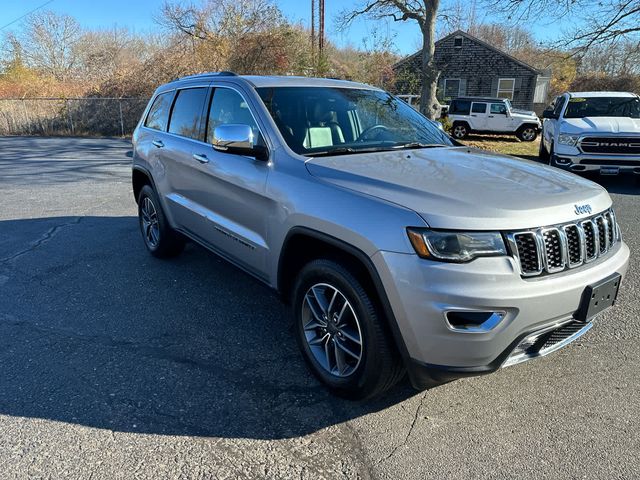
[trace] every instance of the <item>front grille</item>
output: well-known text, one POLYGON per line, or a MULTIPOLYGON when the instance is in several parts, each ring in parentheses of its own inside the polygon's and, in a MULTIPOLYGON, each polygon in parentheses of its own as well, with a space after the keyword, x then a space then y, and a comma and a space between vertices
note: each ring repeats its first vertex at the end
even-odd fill
POLYGON ((586 153, 623 154, 631 155, 634 154, 640 154, 640 137, 584 137, 579 143, 581 150, 586 153))
POLYGON ((579 222, 509 233, 507 235, 512 252, 519 262, 522 276, 533 276, 548 273, 556 273, 569 268, 574 268, 594 260, 610 251, 619 238, 618 229, 614 214, 611 209, 603 213, 579 222))

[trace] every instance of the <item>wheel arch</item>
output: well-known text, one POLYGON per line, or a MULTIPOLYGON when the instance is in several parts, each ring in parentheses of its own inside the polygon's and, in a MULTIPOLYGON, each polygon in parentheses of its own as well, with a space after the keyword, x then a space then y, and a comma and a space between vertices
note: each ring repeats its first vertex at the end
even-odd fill
POLYGON ((132 186, 134 198, 137 204, 140 192, 145 185, 150 185, 153 189, 157 191, 155 184, 151 175, 149 171, 143 167, 139 166, 134 166, 132 169, 132 186))
POLYGON ((354 274, 368 293, 372 296, 372 300, 380 308, 385 320, 385 326, 393 336, 394 343, 405 364, 409 361, 409 355, 381 279, 373 263, 367 254, 358 248, 337 238, 322 232, 305 227, 294 227, 288 233, 283 244, 278 264, 277 289, 285 303, 290 304, 295 278, 300 269, 310 261, 319 258, 328 258, 338 261, 353 270, 354 274))

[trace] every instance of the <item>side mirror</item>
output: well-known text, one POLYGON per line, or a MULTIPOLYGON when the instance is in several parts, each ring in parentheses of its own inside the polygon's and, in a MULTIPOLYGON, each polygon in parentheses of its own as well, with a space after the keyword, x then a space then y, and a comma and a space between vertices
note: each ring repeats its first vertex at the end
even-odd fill
POLYGON ((545 119, 557 119, 558 117, 554 112, 553 110, 544 110, 542 113, 542 118, 545 119))
POLYGON ((213 140, 212 144, 214 149, 223 152, 248 156, 252 156, 260 160, 266 160, 268 157, 267 147, 256 145, 253 130, 249 125, 239 124, 224 124, 218 126, 214 129, 213 140))

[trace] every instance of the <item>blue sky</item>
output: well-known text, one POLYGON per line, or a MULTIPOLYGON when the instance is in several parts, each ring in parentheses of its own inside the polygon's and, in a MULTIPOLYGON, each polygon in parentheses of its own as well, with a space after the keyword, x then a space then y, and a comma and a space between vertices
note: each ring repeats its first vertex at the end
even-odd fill
MULTIPOLYGON (((42 8, 74 16, 84 26, 89 28, 110 27, 115 25, 128 27, 137 32, 141 33, 157 28, 152 16, 160 10, 163 0, 53 0, 42 8)), ((340 45, 350 44, 362 47, 363 39, 371 37, 373 31, 387 32, 394 36, 394 42, 398 53, 407 54, 415 52, 418 48, 420 36, 419 28, 412 22, 377 22, 363 19, 356 22, 348 32, 341 33, 336 31, 334 25, 334 18, 345 5, 357 4, 348 0, 326 0, 326 26, 329 38, 340 45)), ((46 2, 48 0, 5 0, 0 11, 0 27, 5 25, 46 2)), ((275 0, 290 20, 300 21, 308 25, 310 13, 310 0, 275 0)), ((541 24, 537 29, 537 37, 545 37, 549 27, 541 24)), ((4 29, 10 30, 19 26, 19 22, 4 29)))

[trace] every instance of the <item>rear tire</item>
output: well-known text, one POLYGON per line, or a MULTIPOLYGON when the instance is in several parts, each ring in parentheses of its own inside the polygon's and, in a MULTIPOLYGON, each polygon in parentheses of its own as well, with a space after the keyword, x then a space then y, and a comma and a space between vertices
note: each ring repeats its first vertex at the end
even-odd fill
POLYGON ((383 324, 383 320, 374 303, 359 281, 345 266, 332 260, 320 259, 310 262, 301 270, 294 285, 292 305, 296 340, 307 364, 312 372, 333 394, 355 400, 367 399, 378 395, 390 388, 404 375, 404 368, 383 324))
POLYGON ((139 223, 145 246, 150 253, 157 258, 167 258, 175 256, 183 251, 185 244, 185 240, 183 236, 170 227, 163 211, 157 195, 154 189, 150 185, 145 185, 141 190, 138 199, 138 205, 139 223))
POLYGON ((469 127, 466 123, 462 122, 456 122, 452 125, 451 134, 455 138, 459 140, 463 139, 467 137, 469 133, 469 127))
POLYGON ((516 135, 520 140, 526 142, 530 142, 534 141, 537 137, 538 133, 536 127, 529 125, 524 125, 517 130, 516 135))

